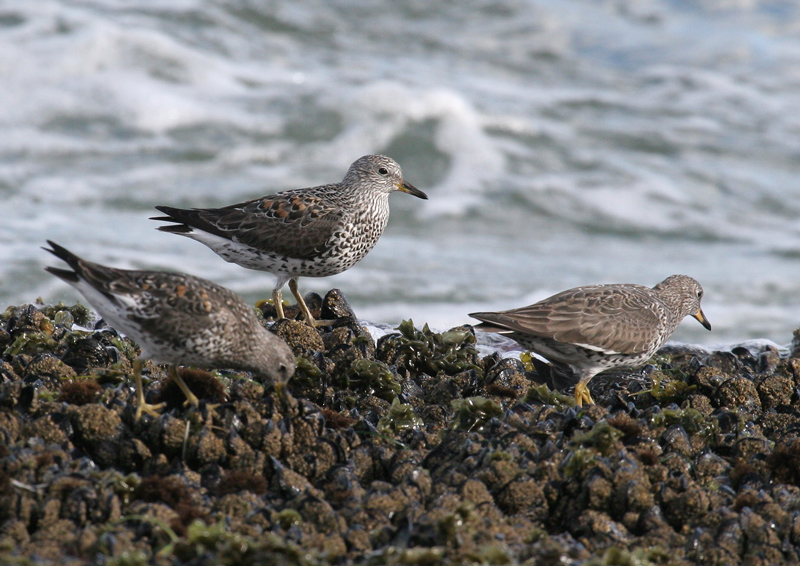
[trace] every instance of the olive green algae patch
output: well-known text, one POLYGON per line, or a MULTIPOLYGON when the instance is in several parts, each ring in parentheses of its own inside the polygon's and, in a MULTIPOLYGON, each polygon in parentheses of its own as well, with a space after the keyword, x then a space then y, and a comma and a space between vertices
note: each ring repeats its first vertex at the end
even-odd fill
POLYGON ((331 325, 313 329, 297 321, 282 321, 272 326, 294 349, 298 370, 283 396, 242 372, 185 370, 188 382, 202 392, 200 408, 185 407, 162 366, 145 364, 145 393, 151 401, 168 400, 163 416, 134 419, 134 391, 130 378, 137 346, 108 327, 94 327, 91 313, 82 307, 33 305, 9 308, 0 319, 0 564, 226 565, 473 564, 727 564, 768 565, 800 563, 800 464, 800 358, 782 358, 769 348, 702 354, 672 350, 653 359, 651 372, 600 376, 591 383, 598 405, 575 407, 571 392, 549 388, 540 362, 479 355, 469 326, 438 333, 407 321, 375 343, 356 319, 339 291, 313 302, 335 319, 331 325))

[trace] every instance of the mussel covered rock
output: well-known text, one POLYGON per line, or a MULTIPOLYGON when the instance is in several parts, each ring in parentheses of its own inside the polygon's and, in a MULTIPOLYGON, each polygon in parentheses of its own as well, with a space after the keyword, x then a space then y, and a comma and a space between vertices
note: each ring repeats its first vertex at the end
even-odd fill
POLYGON ((591 382, 596 405, 575 407, 572 371, 529 356, 480 355, 469 326, 438 332, 406 321, 376 342, 339 291, 306 300, 323 323, 313 328, 301 320, 280 320, 269 326, 292 346, 298 370, 284 389, 257 382, 248 373, 182 368, 180 373, 201 401, 189 406, 163 366, 146 361, 143 374, 148 401, 163 404, 160 416, 135 418, 131 369, 139 349, 112 328, 91 329, 91 314, 84 307, 29 305, 8 308, 0 317, 0 563, 73 564, 345 564, 792 564, 800 562, 800 411, 800 360, 769 345, 749 342, 723 352, 676 344, 663 349, 642 371, 601 375, 591 382))

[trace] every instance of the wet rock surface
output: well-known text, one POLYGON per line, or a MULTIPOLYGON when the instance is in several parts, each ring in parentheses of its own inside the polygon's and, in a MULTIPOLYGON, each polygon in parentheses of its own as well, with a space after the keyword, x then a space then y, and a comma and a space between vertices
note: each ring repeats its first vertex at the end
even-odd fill
POLYGON ((637 374, 599 376, 590 383, 597 405, 577 409, 570 391, 554 392, 546 385, 569 384, 569 375, 535 360, 479 356, 470 326, 439 333, 405 322, 394 332, 376 340, 359 324, 339 290, 314 303, 331 325, 314 329, 287 319, 271 326, 298 355, 298 368, 284 397, 242 372, 183 371, 183 378, 201 399, 201 408, 185 408, 164 367, 145 363, 146 397, 167 404, 162 417, 135 419, 131 367, 139 350, 109 327, 94 328, 84 307, 29 305, 7 309, 0 321, 0 564, 207 565, 301 564, 728 564, 767 565, 800 563, 800 357, 783 356, 771 346, 734 348, 729 353, 671 346, 637 374))

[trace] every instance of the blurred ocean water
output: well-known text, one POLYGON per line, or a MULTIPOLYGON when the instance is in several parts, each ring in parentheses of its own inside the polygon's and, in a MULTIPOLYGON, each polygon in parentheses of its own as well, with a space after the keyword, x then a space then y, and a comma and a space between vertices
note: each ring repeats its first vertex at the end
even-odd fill
POLYGON ((282 190, 340 180, 351 161, 368 152, 386 153, 402 164, 407 179, 431 196, 428 202, 393 194, 390 225, 375 249, 351 270, 329 279, 303 279, 302 291, 341 288, 363 319, 394 324, 407 317, 442 328, 470 321, 466 312, 518 307, 575 285, 611 282, 654 284, 673 273, 691 274, 705 286, 704 310, 715 328, 711 333, 687 319, 673 338, 708 344, 763 337, 785 345, 800 322, 800 4, 793 1, 725 0, 526 0, 446 2, 311 1, 14 0, 0 4, 0 291, 1 307, 36 299, 74 301, 78 295, 41 269, 53 261, 40 247, 48 237, 91 260, 128 268, 174 269, 209 278, 242 293, 250 302, 269 296, 273 276, 225 263, 199 243, 155 231, 154 204, 217 207, 282 190))

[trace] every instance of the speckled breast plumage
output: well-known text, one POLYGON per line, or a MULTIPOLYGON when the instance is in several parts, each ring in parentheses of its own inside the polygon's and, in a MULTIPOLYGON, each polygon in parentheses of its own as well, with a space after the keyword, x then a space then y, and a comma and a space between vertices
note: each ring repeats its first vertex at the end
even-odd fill
POLYGON ((317 246, 315 256, 300 258, 247 245, 240 245, 218 253, 229 261, 253 269, 274 272, 278 271, 289 276, 323 277, 337 274, 350 268, 363 258, 376 245, 388 222, 389 214, 388 195, 367 195, 375 198, 338 205, 349 212, 342 217, 326 241, 317 246))

